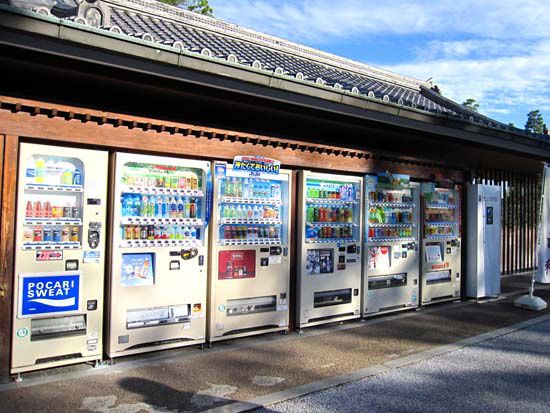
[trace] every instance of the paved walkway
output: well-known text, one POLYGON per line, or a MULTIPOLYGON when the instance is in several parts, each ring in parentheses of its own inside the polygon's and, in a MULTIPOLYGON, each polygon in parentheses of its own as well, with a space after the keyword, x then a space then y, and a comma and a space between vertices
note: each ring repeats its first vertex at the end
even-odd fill
MULTIPOLYGON (((336 326, 307 329, 304 334, 274 335, 217 343, 211 351, 187 348, 118 360, 115 366, 99 369, 76 367, 45 373, 34 374, 19 385, 0 385, 2 411, 78 411, 118 413, 148 411, 197 411, 251 399, 374 366, 490 331, 549 313, 524 311, 513 307, 511 298, 480 304, 466 302, 432 306, 425 310, 336 326)), ((550 290, 542 288, 538 294, 550 300, 550 290)))
POLYGON ((550 408, 550 392, 548 387, 550 376, 550 321, 488 341, 358 381, 271 406, 256 413, 279 412, 291 413, 314 412, 318 413, 341 412, 423 412, 548 412, 550 408))

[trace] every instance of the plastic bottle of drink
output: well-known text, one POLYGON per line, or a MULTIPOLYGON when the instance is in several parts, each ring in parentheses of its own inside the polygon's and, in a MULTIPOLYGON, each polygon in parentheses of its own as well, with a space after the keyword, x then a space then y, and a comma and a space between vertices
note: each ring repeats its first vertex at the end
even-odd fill
POLYGON ((245 177, 242 181, 242 197, 244 198, 248 198, 250 197, 249 188, 249 180, 246 178, 245 177))
POLYGON ((161 197, 159 197, 159 202, 161 202, 160 212, 160 216, 164 218, 168 218, 169 216, 168 200, 167 197, 163 196, 161 197))
POLYGON ((177 216, 177 204, 175 198, 171 198, 173 197, 169 198, 169 202, 170 218, 176 218, 177 216))
POLYGON ((189 217, 192 218, 196 218, 197 214, 196 200, 193 198, 192 197, 189 203, 189 217))
POLYGON ((247 215, 246 216, 247 219, 253 219, 254 217, 254 212, 251 206, 248 206, 246 212, 247 215))
POLYGON ((52 216, 52 209, 50 201, 46 201, 45 204, 44 208, 43 215, 45 218, 51 218, 52 216))
POLYGON ((133 201, 132 210, 132 214, 130 214, 134 216, 138 216, 140 215, 141 205, 141 196, 136 194, 132 196, 133 201))
POLYGON ((225 196, 232 196, 232 186, 231 181, 229 178, 225 178, 224 181, 224 192, 223 192, 225 196))
POLYGON ((191 217, 190 208, 190 203, 188 199, 186 199, 184 206, 184 216, 185 218, 189 218, 191 217))
POLYGON ((34 205, 34 209, 33 216, 38 218, 42 218, 43 216, 43 211, 41 201, 35 201, 34 205))
POLYGON ((176 196, 177 210, 177 217, 180 218, 184 218, 188 217, 185 215, 185 208, 183 198, 181 197, 177 198, 176 196))
POLYGON ((33 217, 33 213, 34 214, 32 202, 29 200, 26 205, 26 211, 25 216, 28 217, 33 217))
POLYGON ((141 202, 139 216, 143 217, 147 216, 148 210, 148 197, 144 195, 141 198, 141 202))
POLYGON ((157 201, 155 208, 155 217, 157 217, 159 218, 163 216, 163 197, 158 195, 156 199, 157 201))
POLYGON ((259 206, 255 206, 253 212, 254 219, 260 219, 262 215, 261 212, 261 210, 259 206))
POLYGON ((147 213, 148 212, 147 216, 149 217, 153 217, 156 216, 157 203, 157 199, 155 196, 151 196, 150 198, 149 196, 148 209, 147 213))
POLYGON ((40 157, 35 160, 35 182, 38 183, 44 183, 45 181, 45 177, 46 169, 45 162, 43 158, 40 157))

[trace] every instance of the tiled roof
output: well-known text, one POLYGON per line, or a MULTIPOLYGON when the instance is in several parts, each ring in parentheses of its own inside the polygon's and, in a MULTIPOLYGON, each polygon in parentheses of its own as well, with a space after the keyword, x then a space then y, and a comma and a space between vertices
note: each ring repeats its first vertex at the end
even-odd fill
MULTIPOLYGON (((207 56, 226 60, 281 75, 363 95, 386 102, 390 102, 491 127, 510 129, 510 127, 472 111, 467 110, 460 105, 441 96, 431 90, 431 83, 407 77, 317 50, 282 39, 267 35, 216 19, 187 11, 152 0, 75 0, 20 0, 9 0, 14 6, 30 9, 43 14, 52 14, 62 18, 148 41, 179 48, 207 56), (74 9, 76 14, 67 17, 67 12, 74 9)), ((512 127, 515 132, 521 131, 512 127)))

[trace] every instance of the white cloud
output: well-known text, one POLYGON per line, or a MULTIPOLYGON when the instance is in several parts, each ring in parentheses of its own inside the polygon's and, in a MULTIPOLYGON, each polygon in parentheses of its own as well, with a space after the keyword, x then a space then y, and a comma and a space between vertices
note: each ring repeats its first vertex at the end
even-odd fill
POLYGON ((351 38, 361 34, 370 35, 396 34, 400 35, 461 33, 470 35, 496 38, 537 37, 550 35, 550 25, 548 19, 549 0, 444 0, 433 1, 429 0, 396 0, 389 2, 380 2, 376 0, 299 0, 211 0, 216 17, 267 33, 298 41, 304 41, 322 44, 329 42, 333 38, 351 38))

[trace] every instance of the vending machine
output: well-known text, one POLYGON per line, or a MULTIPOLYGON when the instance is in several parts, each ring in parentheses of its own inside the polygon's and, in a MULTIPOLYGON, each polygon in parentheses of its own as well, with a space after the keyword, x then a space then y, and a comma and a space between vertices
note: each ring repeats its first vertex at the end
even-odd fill
POLYGON ((361 300, 361 248, 362 236, 361 231, 362 217, 361 208, 363 179, 358 177, 316 173, 303 171, 299 174, 298 237, 298 263, 297 324, 298 328, 356 318, 360 318, 361 300))
POLYGON ((451 189, 435 187, 434 183, 422 183, 423 209, 423 231, 422 254, 421 299, 422 305, 451 300, 460 299, 461 278, 461 249, 460 226, 460 192, 456 187, 451 189))
POLYGON ((475 184, 467 186, 468 228, 468 239, 467 244, 468 257, 466 291, 466 295, 473 298, 494 297, 500 295, 500 276, 501 212, 501 187, 496 185, 475 184))
POLYGON ((264 333, 287 330, 289 322, 290 258, 289 253, 290 232, 291 188, 291 171, 281 170, 277 161, 257 156, 236 157, 232 165, 225 162, 215 162, 214 167, 214 203, 212 233, 211 268, 209 280, 209 315, 207 335, 210 342, 264 333))
POLYGON ((207 258, 209 207, 207 194, 211 187, 210 162, 131 154, 115 153, 115 164, 112 227, 112 251, 109 293, 108 336, 106 352, 110 358, 150 351, 203 343, 205 339, 205 316, 207 281, 207 258))
POLYGON ((87 361, 102 360, 102 335, 104 274, 105 222, 107 190, 108 152, 22 143, 20 149, 16 228, 13 328, 11 360, 11 374, 87 361))
POLYGON ((419 259, 419 192, 418 185, 412 183, 407 175, 384 173, 377 176, 365 176, 365 215, 365 248, 363 268, 363 298, 362 315, 368 316, 418 307, 420 266, 419 259))

